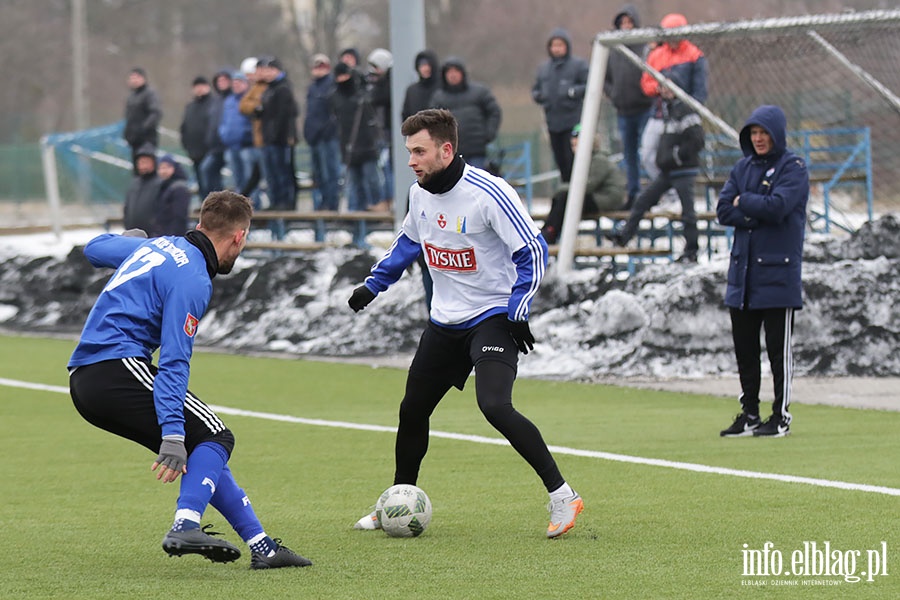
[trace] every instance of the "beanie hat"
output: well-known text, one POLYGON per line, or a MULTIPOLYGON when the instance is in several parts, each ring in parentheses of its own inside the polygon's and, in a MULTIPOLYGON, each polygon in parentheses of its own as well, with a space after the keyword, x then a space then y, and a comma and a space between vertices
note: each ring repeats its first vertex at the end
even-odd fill
POLYGON ((281 61, 277 57, 271 56, 264 56, 258 58, 257 67, 270 67, 275 68, 281 71, 284 71, 281 61))
POLYGON ((254 73, 257 66, 258 61, 256 57, 247 57, 241 62, 240 67, 240 71, 246 74, 254 73))
POLYGON ((174 167, 178 165, 175 159, 172 154, 168 153, 159 158, 158 163, 165 163, 169 164, 174 167))
POLYGON ((192 82, 192 86, 200 85, 205 84, 205 85, 209 85, 209 84, 208 80, 204 77, 202 76, 198 76, 194 78, 192 82))
POLYGON ((686 26, 689 23, 684 15, 677 13, 671 13, 664 16, 660 24, 662 28, 674 28, 686 26))
POLYGON ((335 77, 342 75, 348 74, 352 72, 352 68, 345 63, 339 62, 334 68, 333 72, 335 77))
POLYGON ((152 143, 146 142, 140 146, 135 153, 135 158, 143 156, 148 156, 156 159, 156 148, 152 143))
POLYGON ((383 71, 386 71, 392 67, 393 61, 393 57, 390 51, 382 48, 377 48, 368 55, 367 60, 369 64, 383 71))
POLYGON ((130 70, 130 74, 131 73, 137 74, 146 79, 147 78, 146 71, 141 67, 134 67, 130 70))

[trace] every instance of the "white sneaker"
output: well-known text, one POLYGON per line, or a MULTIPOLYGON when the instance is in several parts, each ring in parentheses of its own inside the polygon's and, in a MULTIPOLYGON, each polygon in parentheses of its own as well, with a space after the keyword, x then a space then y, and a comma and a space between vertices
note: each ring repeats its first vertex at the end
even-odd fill
POLYGON ((584 504, 582 498, 576 493, 571 497, 560 500, 552 501, 548 504, 548 509, 550 513, 550 522, 547 529, 547 538, 555 538, 565 533, 574 527, 576 518, 580 512, 584 510, 584 504))
POLYGON ((381 529, 381 524, 375 511, 372 511, 371 513, 359 519, 354 525, 354 529, 363 530, 374 530, 381 529))

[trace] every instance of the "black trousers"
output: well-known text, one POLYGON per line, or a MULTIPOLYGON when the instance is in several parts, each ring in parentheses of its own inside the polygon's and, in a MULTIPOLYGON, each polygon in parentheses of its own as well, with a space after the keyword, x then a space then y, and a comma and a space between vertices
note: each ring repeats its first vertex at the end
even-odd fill
POLYGON ((564 480, 538 428, 512 406, 512 391, 517 365, 517 348, 509 333, 505 314, 487 319, 468 330, 454 330, 441 327, 430 322, 423 334, 408 374, 405 395, 401 403, 395 449, 396 469, 394 483, 416 484, 420 467, 428 448, 430 423, 430 416, 451 387, 462 389, 474 365, 477 404, 488 422, 501 433, 538 474, 548 491, 553 491, 563 484, 564 480))
MULTIPOLYGON (((79 367, 70 374, 70 392, 75 408, 83 418, 94 426, 135 442, 154 452, 159 452, 162 435, 153 398, 153 385, 157 370, 155 366, 140 358, 115 359, 79 367)), ((184 400, 185 446, 189 453, 200 443, 212 441, 221 444, 230 455, 234 446, 234 436, 210 407, 188 391, 184 400)))
POLYGON ((562 183, 568 183, 570 180, 574 159, 574 153, 571 146, 571 130, 560 132, 549 132, 550 143, 555 162, 560 172, 560 178, 562 183))
POLYGON ((732 333, 742 392, 740 399, 744 412, 755 415, 759 414, 761 378, 761 348, 760 335, 762 329, 765 335, 766 349, 772 373, 774 386, 773 416, 778 416, 789 423, 791 419, 789 408, 791 397, 792 369, 792 336, 794 313, 794 308, 781 308, 757 310, 743 310, 731 308, 732 333))
POLYGON ((664 171, 658 176, 638 195, 633 204, 629 218, 620 231, 622 239, 626 242, 632 238, 637 230, 643 215, 659 202, 664 193, 671 188, 675 188, 682 207, 682 220, 685 243, 684 253, 696 256, 699 249, 697 219, 694 203, 694 197, 695 175, 685 175, 674 177, 664 171))

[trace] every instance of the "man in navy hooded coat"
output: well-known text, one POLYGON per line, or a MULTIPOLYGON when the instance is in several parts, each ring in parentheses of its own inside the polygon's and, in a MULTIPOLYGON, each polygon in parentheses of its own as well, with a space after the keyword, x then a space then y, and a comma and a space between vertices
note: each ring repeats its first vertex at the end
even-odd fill
POLYGON ((721 432, 721 436, 732 437, 747 435, 781 437, 790 433, 791 415, 789 411, 791 396, 792 362, 791 341, 794 311, 802 308, 801 266, 810 178, 804 160, 786 148, 786 119, 781 107, 764 105, 755 109, 740 132, 740 143, 744 157, 737 162, 719 196, 717 214, 719 223, 735 228, 724 304, 730 309, 735 350, 742 391, 740 398, 742 411, 729 428, 721 432), (765 423, 761 422, 759 412, 761 329, 765 331, 766 347, 774 382, 773 414, 765 423))

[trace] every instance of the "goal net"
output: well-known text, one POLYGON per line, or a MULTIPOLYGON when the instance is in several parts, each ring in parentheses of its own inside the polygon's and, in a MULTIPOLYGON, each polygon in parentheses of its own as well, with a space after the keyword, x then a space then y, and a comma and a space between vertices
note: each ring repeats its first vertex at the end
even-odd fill
MULTIPOLYGON (((873 198, 884 209, 900 203, 900 171, 897 164, 900 142, 900 9, 863 12, 690 25, 672 29, 650 28, 599 33, 594 39, 588 86, 582 117, 582 128, 598 127, 606 139, 618 142, 615 109, 602 95, 601 88, 609 52, 622 52, 645 71, 651 71, 640 57, 635 56, 623 46, 687 39, 700 48, 708 63, 708 97, 700 110, 707 136, 703 177, 714 181, 725 177, 740 154, 735 135, 754 108, 765 103, 781 105, 787 116, 790 148, 807 157, 819 196, 826 185, 826 214, 829 210, 827 193, 839 186, 847 211, 870 211, 873 198)), ((576 158, 569 198, 580 213, 581 177, 587 173, 587 161, 576 158)), ((577 229, 577 215, 567 213, 563 233, 577 229)), ((561 248, 560 263, 568 258, 561 248)))

